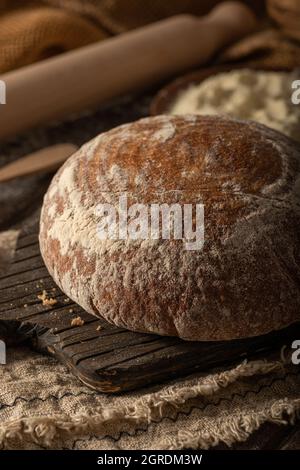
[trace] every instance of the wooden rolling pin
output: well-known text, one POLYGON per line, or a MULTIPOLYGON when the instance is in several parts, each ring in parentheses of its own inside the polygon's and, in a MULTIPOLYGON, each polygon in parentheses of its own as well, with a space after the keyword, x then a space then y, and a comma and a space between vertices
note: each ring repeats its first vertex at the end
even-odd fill
POLYGON ((6 83, 7 96, 6 104, 0 106, 0 138, 4 138, 49 121, 62 118, 69 114, 93 107, 118 95, 137 90, 192 67, 201 65, 209 60, 217 51, 254 30, 256 26, 256 21, 251 9, 238 2, 226 2, 219 5, 206 17, 199 18, 188 15, 179 15, 95 44, 90 45, 6 74, 0 78, 6 83))

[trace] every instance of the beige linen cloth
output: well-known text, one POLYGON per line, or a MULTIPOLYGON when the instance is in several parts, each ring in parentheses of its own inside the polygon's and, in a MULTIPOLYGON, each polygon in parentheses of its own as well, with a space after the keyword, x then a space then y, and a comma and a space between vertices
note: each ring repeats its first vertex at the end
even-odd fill
MULTIPOLYGON (((295 422, 300 416, 300 385, 299 368, 291 364, 279 350, 272 358, 241 363, 237 366, 220 371, 212 371, 208 374, 197 375, 140 391, 114 396, 104 395, 90 389, 77 380, 65 367, 52 358, 44 356, 23 346, 7 350, 7 364, 0 366, 0 447, 6 449, 39 449, 43 448, 62 449, 161 449, 210 448, 221 443, 229 445, 244 441, 265 422, 273 422, 282 425, 295 422)), ((0 264, 6 265, 13 250, 17 232, 11 231, 0 234, 0 264)))

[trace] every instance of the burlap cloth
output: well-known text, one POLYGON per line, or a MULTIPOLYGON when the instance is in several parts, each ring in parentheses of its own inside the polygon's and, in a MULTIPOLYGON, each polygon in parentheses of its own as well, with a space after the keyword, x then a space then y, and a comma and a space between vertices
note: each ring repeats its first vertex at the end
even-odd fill
MULTIPOLYGON (((8 71, 37 61, 59 53, 71 50, 108 37, 179 13, 189 13, 201 16, 222 0, 171 0, 62 0, 0 0, 0 74, 8 71)), ((299 48, 287 39, 274 28, 267 36, 255 35, 241 42, 241 49, 238 43, 233 51, 226 58, 235 60, 240 57, 258 54, 263 58, 268 55, 268 61, 271 65, 279 63, 291 67, 300 62, 299 48)), ((240 0, 252 7, 259 17, 263 17, 265 8, 263 0, 240 0)))
MULTIPOLYGON (((245 440, 264 423, 273 422, 282 425, 295 422, 300 416, 300 382, 299 369, 278 351, 272 358, 241 363, 236 367, 221 371, 213 371, 209 374, 197 374, 171 383, 117 396, 109 396, 95 392, 79 382, 66 368, 53 359, 34 352, 27 347, 7 348, 7 366, 0 366, 0 447, 7 449, 37 449, 44 448, 73 449, 160 449, 209 448, 223 442, 228 445, 245 440)), ((0 234, 0 261, 3 270, 14 248, 17 231, 10 231, 0 234)))

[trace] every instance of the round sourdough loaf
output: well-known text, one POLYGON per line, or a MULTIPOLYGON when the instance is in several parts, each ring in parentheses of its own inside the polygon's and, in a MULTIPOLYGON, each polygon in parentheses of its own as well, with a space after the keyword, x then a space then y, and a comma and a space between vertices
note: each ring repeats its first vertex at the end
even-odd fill
POLYGON ((300 145, 279 133, 255 122, 245 122, 217 116, 158 116, 123 125, 100 135, 85 145, 67 161, 55 176, 45 197, 41 216, 40 233, 41 252, 48 270, 61 289, 88 312, 119 326, 136 331, 178 336, 187 340, 227 340, 259 335, 284 327, 300 320, 300 145), (205 242, 201 250, 187 250, 182 240, 120 239, 100 239, 97 229, 102 216, 94 209, 105 202, 118 209, 120 194, 127 197, 128 208, 134 203, 147 205, 155 203, 204 204, 205 242))

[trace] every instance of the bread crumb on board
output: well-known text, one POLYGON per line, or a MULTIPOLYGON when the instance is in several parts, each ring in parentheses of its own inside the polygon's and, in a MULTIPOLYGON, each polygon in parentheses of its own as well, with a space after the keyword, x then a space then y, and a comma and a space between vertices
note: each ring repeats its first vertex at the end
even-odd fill
POLYGON ((46 290, 43 290, 42 294, 37 295, 37 298, 43 302, 41 303, 45 306, 52 306, 56 304, 57 302, 57 300, 53 298, 49 297, 48 299, 47 295, 48 295, 46 290))
POLYGON ((103 328, 100 324, 98 327, 97 325, 96 331, 99 331, 103 329, 103 328))
POLYGON ((72 319, 71 322, 71 326, 82 326, 84 324, 84 320, 81 320, 83 319, 79 316, 77 317, 72 319))

